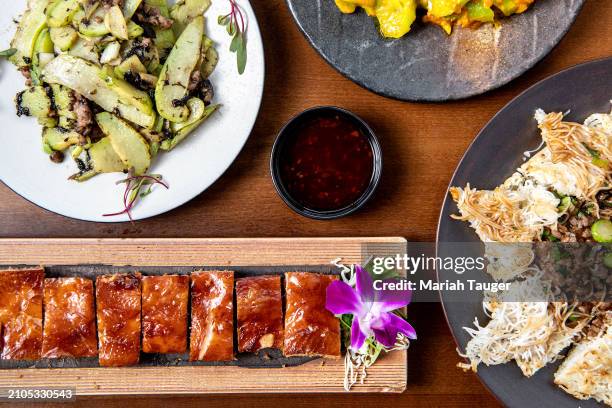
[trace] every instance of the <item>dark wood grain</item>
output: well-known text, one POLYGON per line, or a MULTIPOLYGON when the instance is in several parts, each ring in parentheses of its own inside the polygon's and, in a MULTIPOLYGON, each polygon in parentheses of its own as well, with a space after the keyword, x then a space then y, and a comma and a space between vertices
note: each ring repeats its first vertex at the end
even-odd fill
MULTIPOLYGON (((267 64, 266 83, 262 109, 253 133, 239 158, 225 175, 208 190, 186 205, 169 213, 134 224, 95 224, 71 220, 45 211, 21 198, 4 186, 0 185, 0 237, 254 237, 402 235, 413 241, 434 241, 440 206, 453 170, 472 139, 497 110, 528 86, 559 70, 585 61, 612 55, 612 2, 605 0, 588 0, 574 26, 556 49, 531 71, 503 88, 469 100, 443 104, 418 104, 395 101, 375 95, 348 81, 326 64, 307 43, 295 26, 283 0, 252 0, 263 32, 267 64), (374 199, 362 211, 344 219, 333 221, 313 221, 292 213, 276 195, 268 171, 269 154, 275 135, 286 120, 303 109, 318 104, 338 105, 354 111, 368 121, 376 130, 383 148, 385 163, 381 185, 374 199)), ((306 407, 374 405, 379 406, 497 406, 496 402, 473 374, 466 374, 454 367, 457 361, 454 342, 447 327, 440 306, 436 304, 416 304, 410 307, 410 317, 419 334, 410 351, 408 392, 397 396, 244 396, 164 399, 130 398, 129 406, 151 408, 159 406, 194 407, 258 407, 279 406, 306 407)), ((125 406, 125 402, 114 399, 83 400, 81 404, 114 407, 125 406)))

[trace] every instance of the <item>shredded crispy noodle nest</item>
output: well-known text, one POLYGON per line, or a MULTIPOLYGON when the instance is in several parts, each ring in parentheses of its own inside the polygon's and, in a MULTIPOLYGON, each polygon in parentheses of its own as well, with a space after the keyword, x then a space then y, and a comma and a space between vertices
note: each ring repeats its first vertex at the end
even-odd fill
POLYGON ((612 341, 611 316, 605 319, 599 337, 584 342, 586 329, 608 309, 611 305, 601 303, 593 308, 590 314, 576 313, 576 304, 553 301, 538 268, 529 266, 533 258, 531 243, 540 241, 545 228, 555 231, 558 227, 560 197, 570 196, 593 207, 591 214, 597 218, 611 219, 612 208, 599 208, 596 195, 603 190, 609 190, 612 185, 611 162, 612 114, 593 114, 582 124, 564 121, 562 113, 548 113, 538 110, 535 115, 542 137, 542 149, 525 162, 510 178, 493 190, 477 190, 468 184, 464 187, 451 187, 450 193, 460 212, 453 219, 469 222, 486 247, 485 254, 489 262, 487 271, 495 280, 512 281, 512 293, 484 293, 483 310, 490 319, 484 326, 475 318, 474 327, 463 327, 471 337, 462 356, 469 362, 457 364, 462 369, 476 371, 479 364, 494 365, 515 361, 525 376, 529 377, 548 364, 563 358, 562 352, 570 345, 576 345, 555 376, 555 382, 567 392, 581 399, 592 398, 611 404, 612 398, 612 341), (522 243, 528 246, 514 245, 509 248, 497 248, 494 243, 522 243), (575 361, 586 356, 588 361, 577 365, 575 361), (504 296, 511 296, 512 301, 504 301, 504 296), (533 299, 549 299, 535 303, 533 299))
MULTIPOLYGON (((556 219, 551 220, 538 217, 530 218, 530 194, 519 194, 521 187, 533 182, 529 175, 533 173, 542 174, 551 173, 550 168, 557 170, 551 176, 562 173, 575 184, 577 198, 593 202, 596 206, 595 195, 601 190, 611 188, 611 172, 594 164, 590 149, 598 152, 603 160, 612 161, 612 153, 610 143, 611 134, 604 129, 563 121, 563 113, 548 113, 541 121, 539 125, 545 145, 543 149, 518 169, 516 173, 503 184, 494 190, 476 190, 467 184, 465 188, 451 187, 450 192, 459 209, 460 214, 452 217, 456 219, 469 222, 483 242, 531 242, 539 239, 544 227, 555 227, 556 219)), ((597 215, 600 208, 595 209, 597 215)))

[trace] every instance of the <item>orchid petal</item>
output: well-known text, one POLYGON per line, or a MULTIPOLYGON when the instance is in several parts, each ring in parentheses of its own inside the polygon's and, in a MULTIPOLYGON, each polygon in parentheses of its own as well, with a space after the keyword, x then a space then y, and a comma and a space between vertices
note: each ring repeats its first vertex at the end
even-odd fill
POLYGON ((411 339, 416 339, 416 331, 410 324, 400 317, 391 313, 382 313, 376 323, 371 326, 377 341, 387 347, 393 347, 395 344, 397 339, 398 333, 402 333, 407 337, 411 339))
POLYGON ((361 299, 361 302, 364 303, 373 302, 375 298, 375 294, 373 286, 373 281, 368 271, 363 268, 359 265, 355 265, 356 283, 355 288, 361 299))
POLYGON ((341 281, 337 280, 329 284, 326 291, 326 309, 335 315, 348 314, 359 315, 363 309, 362 304, 356 291, 351 286, 341 281))
POLYGON ((351 330, 351 349, 355 351, 360 350, 363 345, 366 339, 366 335, 361 329, 358 319, 354 318, 352 323, 351 330))
MULTIPOLYGON (((372 308, 372 313, 389 312, 405 307, 411 302, 412 292, 409 288, 405 290, 377 290, 375 303, 372 308)), ((394 279, 392 280, 384 280, 383 283, 388 282, 398 282, 394 279)))

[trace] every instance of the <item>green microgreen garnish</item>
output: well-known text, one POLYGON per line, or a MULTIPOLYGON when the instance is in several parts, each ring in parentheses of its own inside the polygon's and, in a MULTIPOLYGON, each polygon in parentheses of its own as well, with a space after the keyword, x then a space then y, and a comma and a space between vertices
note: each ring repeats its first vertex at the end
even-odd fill
POLYGON ((123 199, 124 209, 120 212, 105 214, 102 215, 106 217, 117 216, 127 214, 132 223, 131 211, 139 199, 141 199, 149 195, 152 191, 153 186, 157 184, 162 186, 168 189, 169 187, 166 183, 162 181, 162 176, 158 174, 146 174, 136 176, 130 171, 127 178, 117 182, 117 184, 125 184, 125 187, 123 199))
POLYGON ((237 66, 239 74, 243 74, 245 70, 247 59, 247 38, 246 33, 248 26, 246 17, 242 8, 237 3, 235 0, 229 0, 231 7, 230 13, 218 17, 218 23, 223 26, 225 26, 228 33, 232 38, 230 46, 230 51, 237 54, 237 66))

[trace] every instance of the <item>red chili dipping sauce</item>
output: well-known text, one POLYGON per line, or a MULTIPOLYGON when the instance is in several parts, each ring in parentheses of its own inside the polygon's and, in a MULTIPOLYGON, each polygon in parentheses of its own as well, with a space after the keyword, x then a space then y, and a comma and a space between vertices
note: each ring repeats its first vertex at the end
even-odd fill
POLYGON ((356 123, 349 118, 334 114, 306 119, 292 130, 282 148, 279 167, 281 180, 290 196, 306 208, 317 211, 328 211, 341 209, 353 203, 360 198, 369 186, 374 168, 373 149, 367 137, 356 123))

